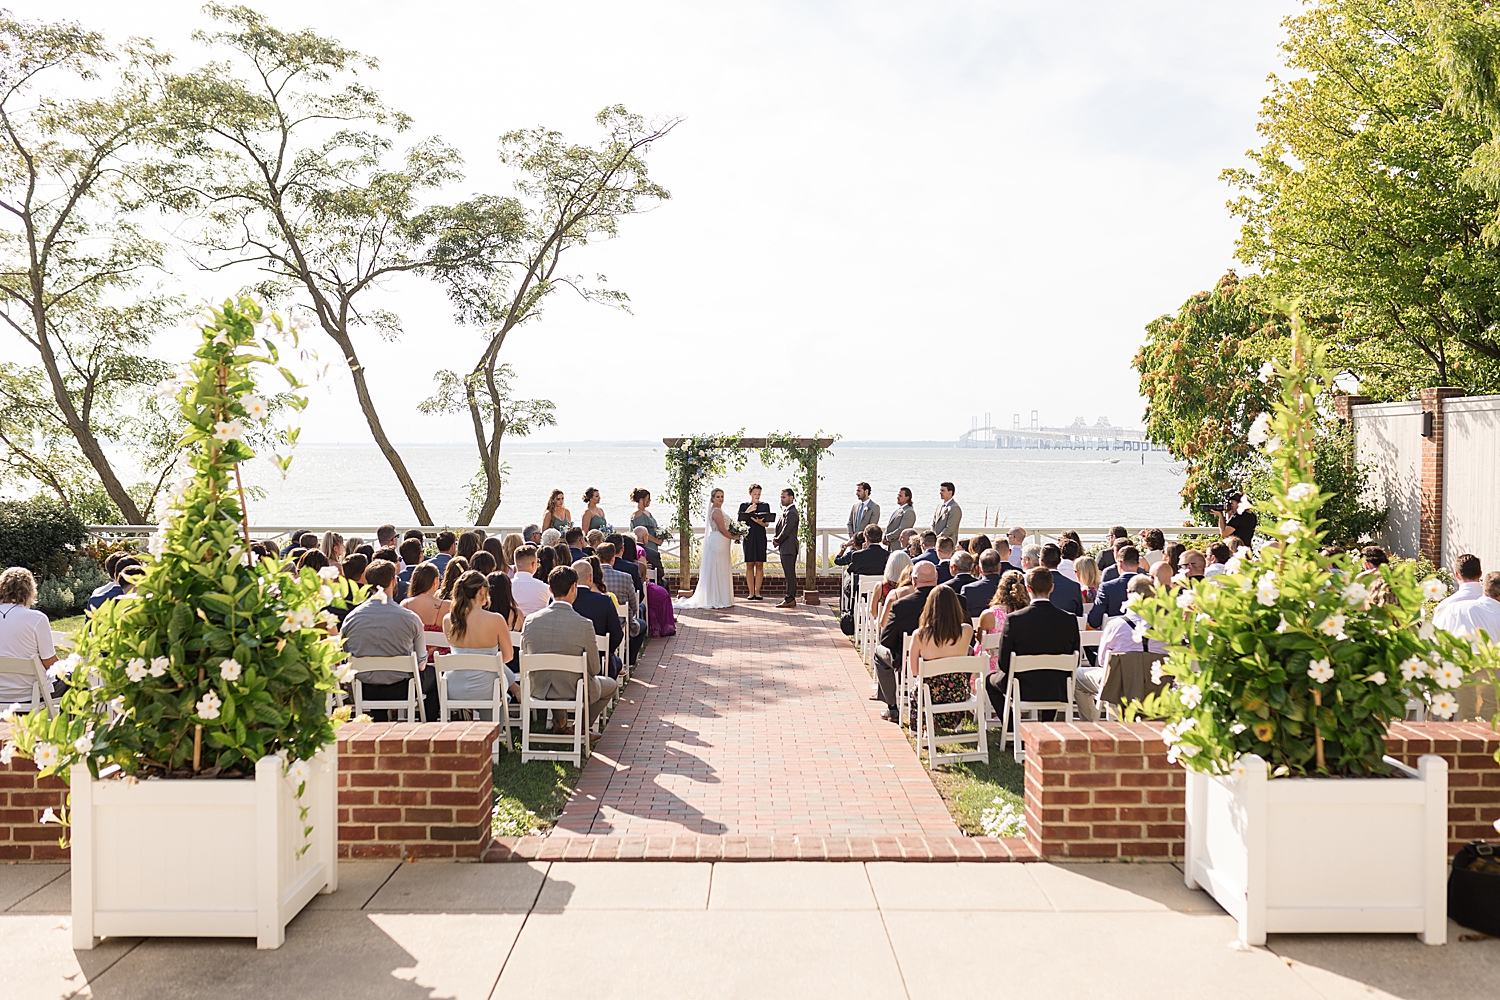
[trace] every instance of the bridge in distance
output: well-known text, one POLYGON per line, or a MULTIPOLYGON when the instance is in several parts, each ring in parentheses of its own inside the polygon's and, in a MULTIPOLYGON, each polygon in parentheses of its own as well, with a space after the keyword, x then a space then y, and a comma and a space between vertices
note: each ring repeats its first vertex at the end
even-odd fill
POLYGON ((1091 425, 1081 416, 1067 427, 1043 427, 1039 425, 1038 411, 1032 410, 1028 426, 1023 426, 1021 414, 1013 414, 1012 426, 1008 428, 994 425, 991 414, 985 413, 982 424, 979 417, 972 417, 971 428, 960 436, 957 443, 959 447, 1055 450, 1082 450, 1144 452, 1166 451, 1163 447, 1148 442, 1142 429, 1114 427, 1106 417, 1100 417, 1091 425))

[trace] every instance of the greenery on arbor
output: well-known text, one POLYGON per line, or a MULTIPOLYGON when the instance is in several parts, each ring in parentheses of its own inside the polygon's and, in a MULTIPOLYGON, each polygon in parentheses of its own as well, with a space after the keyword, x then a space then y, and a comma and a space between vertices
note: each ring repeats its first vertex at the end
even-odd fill
POLYGON ((1276 365, 1277 391, 1268 413, 1258 416, 1253 439, 1263 444, 1274 473, 1270 510, 1277 544, 1237 556, 1222 575, 1203 581, 1188 581, 1131 604, 1169 651, 1161 670, 1173 683, 1143 703, 1146 713, 1167 720, 1168 758, 1197 770, 1223 774, 1244 769, 1243 756, 1256 754, 1277 774, 1363 775, 1384 773, 1385 733, 1390 722, 1404 717, 1408 698, 1423 699, 1434 718, 1452 719, 1458 707, 1456 689, 1477 671, 1500 662, 1500 648, 1436 630, 1423 609, 1448 591, 1441 580, 1416 581, 1416 563, 1405 559, 1366 573, 1357 554, 1323 557, 1322 490, 1314 475, 1314 440, 1318 432, 1316 400, 1327 384, 1322 350, 1313 348, 1295 317, 1291 363, 1276 365))
POLYGON ((159 173, 150 150, 169 139, 162 117, 160 77, 168 58, 140 39, 111 49, 98 34, 68 23, 29 23, 0 12, 0 318, 36 358, 33 364, 0 363, 0 484, 43 489, 91 520, 141 523, 176 463, 180 427, 149 392, 169 371, 147 351, 152 335, 176 319, 180 304, 169 296, 141 290, 145 279, 162 266, 164 246, 144 236, 135 217, 147 182, 159 173), (134 486, 123 482, 105 448, 116 441, 125 445, 139 466, 155 474, 153 481, 134 486), (59 91, 77 92, 71 99, 48 96, 59 91))
MULTIPOLYGON (((1265 280, 1256 276, 1241 278, 1231 271, 1223 276, 1212 290, 1192 295, 1174 315, 1165 315, 1147 324, 1147 338, 1133 362, 1140 374, 1141 393, 1147 398, 1146 429, 1149 438, 1185 464, 1187 473, 1182 495, 1187 508, 1200 523, 1217 523, 1201 505, 1219 502, 1227 489, 1243 490, 1257 503, 1269 500, 1273 492, 1271 462, 1248 440, 1253 423, 1278 394, 1269 374, 1270 365, 1287 360, 1290 349, 1288 316, 1270 301, 1265 280)), ((1323 501, 1319 514, 1329 539, 1348 544, 1372 533, 1383 523, 1385 513, 1365 500, 1367 472, 1356 460, 1352 435, 1326 412, 1314 416, 1315 475, 1323 501)))
POLYGON ((797 494, 803 506, 803 515, 800 520, 799 533, 805 552, 812 553, 816 531, 818 463, 821 456, 830 453, 831 444, 839 439, 840 435, 827 435, 820 429, 806 446, 801 444, 802 438, 776 431, 768 433, 766 446, 760 451, 760 461, 768 468, 792 467, 797 473, 797 494))
MULTIPOLYGON (((97 778, 100 766, 117 763, 125 774, 250 773, 261 756, 280 753, 291 762, 307 759, 334 739, 335 719, 328 716, 326 696, 336 688, 335 666, 342 656, 337 638, 324 629, 330 613, 318 610, 340 600, 316 571, 289 573, 277 559, 256 559, 251 551, 238 464, 253 457, 246 434, 269 415, 269 400, 256 394, 255 372, 269 366, 297 390, 297 378, 279 365, 276 341, 284 332, 277 316, 264 320, 254 300, 242 299, 215 310, 174 401, 189 429, 183 438, 194 474, 178 484, 134 595, 105 604, 78 635, 77 651, 53 668, 68 684, 56 717, 38 711, 16 720, 14 744, 2 751, 31 757, 44 774, 64 774, 80 759, 97 778)), ((269 435, 286 444, 295 443, 295 431, 269 435)))
POLYGON ((712 435, 698 435, 682 438, 676 445, 667 447, 665 454, 666 483, 665 494, 673 502, 673 519, 670 526, 679 533, 683 581, 686 585, 694 540, 691 519, 692 513, 703 505, 707 498, 706 490, 711 480, 732 469, 738 472, 746 463, 749 454, 741 445, 743 429, 732 434, 712 435))
POLYGON ((1474 392, 1500 391, 1500 257, 1484 229, 1495 219, 1500 186, 1471 183, 1484 175, 1484 148, 1492 133, 1485 124, 1444 110, 1451 92, 1439 36, 1431 19, 1434 12, 1489 8, 1488 4, 1459 0, 1433 4, 1402 0, 1321 0, 1286 21, 1285 58, 1296 78, 1274 78, 1258 126, 1265 140, 1246 169, 1227 170, 1224 176, 1242 191, 1231 207, 1244 220, 1237 256, 1265 273, 1269 292, 1301 303, 1310 316, 1338 317, 1317 331, 1335 368, 1357 376, 1361 391, 1378 400, 1407 398, 1425 386, 1448 385, 1474 392))
POLYGON ((466 413, 470 416, 482 465, 471 489, 482 497, 472 514, 477 524, 489 524, 501 500, 501 443, 507 433, 522 437, 534 426, 551 423, 552 403, 544 400, 512 401, 508 390, 509 367, 498 362, 506 338, 519 327, 540 317, 547 297, 560 288, 570 288, 584 300, 628 310, 628 295, 608 287, 604 275, 588 277, 560 270, 563 255, 592 241, 616 237, 620 218, 641 212, 671 197, 668 190, 650 180, 644 154, 675 127, 678 121, 650 122, 618 105, 601 110, 595 120, 607 135, 597 146, 571 144, 559 133, 542 128, 512 131, 500 138, 500 161, 521 174, 515 185, 517 197, 505 201, 518 225, 497 269, 476 275, 456 274, 447 278, 450 296, 464 321, 483 328, 482 351, 470 371, 462 377, 450 369, 436 372, 437 392, 422 404, 423 413, 466 413))

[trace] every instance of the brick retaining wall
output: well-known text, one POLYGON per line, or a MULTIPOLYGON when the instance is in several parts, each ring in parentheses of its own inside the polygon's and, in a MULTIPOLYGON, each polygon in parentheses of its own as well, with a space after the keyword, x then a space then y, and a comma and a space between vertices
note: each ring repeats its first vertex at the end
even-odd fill
MULTIPOLYGON (((1028 846, 1042 858, 1145 859, 1168 860, 1183 856, 1185 772, 1166 761, 1159 723, 1035 723, 1022 725, 1026 748, 1025 789, 1028 846)), ((1492 822, 1500 813, 1500 765, 1492 756, 1500 745, 1500 735, 1483 722, 1395 724, 1386 738, 1390 755, 1412 766, 1423 753, 1436 753, 1449 762, 1449 821, 1450 853, 1471 839, 1496 837, 1492 822)))
MULTIPOLYGON (((499 729, 495 723, 461 722, 457 723, 350 723, 339 729, 339 854, 340 858, 479 859, 490 845, 492 800, 491 747, 499 729)), ((38 822, 46 807, 62 812, 68 788, 58 777, 39 779, 34 763, 19 756, 0 768, 0 861, 66 861, 69 851, 58 846, 61 828, 38 822)), ((0 743, 9 738, 9 728, 0 723, 0 743)))

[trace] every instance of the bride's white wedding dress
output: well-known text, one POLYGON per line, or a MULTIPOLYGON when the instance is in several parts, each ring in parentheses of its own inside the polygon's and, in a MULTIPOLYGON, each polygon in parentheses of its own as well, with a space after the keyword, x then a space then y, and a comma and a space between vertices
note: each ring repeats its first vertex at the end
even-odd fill
POLYGON ((710 506, 705 517, 706 528, 698 583, 691 597, 674 602, 674 607, 682 609, 726 608, 734 605, 732 573, 731 540, 715 528, 724 526, 722 509, 710 506))

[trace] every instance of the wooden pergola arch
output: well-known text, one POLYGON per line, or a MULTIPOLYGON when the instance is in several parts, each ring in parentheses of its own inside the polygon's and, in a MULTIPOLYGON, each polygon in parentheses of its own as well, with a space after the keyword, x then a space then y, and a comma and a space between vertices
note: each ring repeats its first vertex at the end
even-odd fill
MULTIPOLYGON (((831 447, 837 438, 788 438, 742 437, 737 439, 737 447, 742 450, 763 450, 769 448, 816 448, 818 453, 831 447)), ((817 454, 814 453, 809 486, 804 491, 802 514, 806 521, 806 535, 815 540, 817 531, 817 454)), ((818 605, 817 562, 812 542, 804 544, 799 537, 799 547, 805 560, 806 574, 804 585, 804 601, 808 604, 818 605)), ((691 589, 691 566, 692 534, 684 531, 680 540, 679 573, 679 591, 685 594, 691 589)), ((690 438, 683 437, 662 438, 663 444, 669 448, 677 448, 690 438)))

